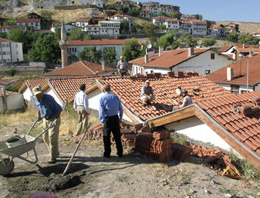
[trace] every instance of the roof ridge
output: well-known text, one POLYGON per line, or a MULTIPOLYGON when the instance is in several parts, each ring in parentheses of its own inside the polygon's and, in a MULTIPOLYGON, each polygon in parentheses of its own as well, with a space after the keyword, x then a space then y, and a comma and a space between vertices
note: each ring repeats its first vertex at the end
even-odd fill
POLYGON ((80 61, 84 66, 94 74, 97 74, 89 68, 83 61, 80 61))

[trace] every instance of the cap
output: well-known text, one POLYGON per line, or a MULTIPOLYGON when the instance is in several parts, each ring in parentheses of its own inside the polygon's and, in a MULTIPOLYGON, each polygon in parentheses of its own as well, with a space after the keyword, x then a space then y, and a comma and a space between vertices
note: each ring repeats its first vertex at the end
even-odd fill
POLYGON ((150 83, 150 81, 148 80, 146 80, 145 83, 150 83))
POLYGON ((120 59, 125 57, 121 56, 120 55, 120 59))
POLYGON ((32 91, 34 96, 35 96, 40 93, 42 93, 41 87, 39 86, 37 86, 33 88, 32 91))
POLYGON ((184 93, 187 94, 189 92, 186 90, 185 90, 180 93, 184 93))

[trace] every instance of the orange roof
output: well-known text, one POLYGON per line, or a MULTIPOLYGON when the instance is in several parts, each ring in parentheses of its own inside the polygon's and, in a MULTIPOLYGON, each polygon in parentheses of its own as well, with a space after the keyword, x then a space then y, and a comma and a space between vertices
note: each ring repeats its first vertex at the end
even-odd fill
POLYGON ((74 21, 76 22, 87 22, 91 19, 86 18, 88 19, 78 19, 74 21))
POLYGON ((229 46, 224 46, 219 49, 218 51, 221 52, 227 52, 231 47, 232 49, 233 45, 227 45, 229 46))
POLYGON ((104 72, 102 69, 102 65, 94 63, 87 61, 79 61, 63 68, 44 74, 44 76, 91 76, 93 75, 107 73, 116 70, 108 67, 106 67, 104 72))
POLYGON ((40 22, 40 19, 19 19, 18 18, 17 23, 29 23, 36 22, 40 22))
POLYGON ((202 21, 195 19, 196 20, 191 20, 192 23, 208 23, 206 21, 202 21))
POLYGON ((99 27, 99 24, 89 24, 85 27, 99 27))
POLYGON ((92 15, 92 18, 105 18, 105 16, 99 15, 92 15))
POLYGON ((2 80, 0 80, 0 85, 2 85, 6 86, 12 83, 2 80))
POLYGON ((79 40, 70 40, 69 43, 70 46, 75 45, 122 45, 128 40, 124 39, 121 39, 123 40, 87 40, 83 41, 79 40))
POLYGON ((131 63, 146 67, 153 67, 166 68, 170 68, 175 66, 181 63, 199 55, 211 49, 209 48, 202 48, 194 49, 194 55, 193 55, 190 57, 188 57, 188 49, 186 48, 184 49, 178 49, 169 51, 165 51, 163 55, 159 57, 159 56, 158 52, 154 57, 149 58, 149 59, 148 63, 145 63, 145 61, 144 57, 140 58, 130 61, 130 63, 131 63))
POLYGON ((197 18, 195 16, 191 15, 183 15, 180 17, 191 18, 197 18))
MULTIPOLYGON (((243 58, 241 62, 240 61, 240 60, 230 64, 206 76, 208 79, 213 81, 213 82, 229 84, 246 85, 247 83, 247 58, 243 58), (232 66, 234 74, 234 78, 230 81, 227 81, 227 68, 232 66), (240 73, 240 62, 241 64, 241 77, 239 77, 240 73)), ((260 81, 260 75, 259 71, 260 63, 260 55, 259 53, 255 53, 251 56, 253 57, 248 57, 249 59, 249 85, 253 86, 259 83, 260 81)))
POLYGON ((134 18, 132 16, 119 14, 114 14, 116 15, 111 16, 111 18, 114 17, 123 17, 134 18))
POLYGON ((231 134, 243 144, 251 150, 260 157, 260 124, 259 120, 260 116, 258 111, 258 115, 245 116, 243 113, 235 113, 232 107, 235 105, 240 104, 243 106, 246 105, 253 107, 255 106, 259 108, 259 106, 249 101, 255 98, 260 98, 260 91, 256 91, 251 93, 241 94, 231 94, 220 97, 213 98, 201 101, 197 103, 203 110, 207 112, 208 115, 217 122, 223 127, 231 134))

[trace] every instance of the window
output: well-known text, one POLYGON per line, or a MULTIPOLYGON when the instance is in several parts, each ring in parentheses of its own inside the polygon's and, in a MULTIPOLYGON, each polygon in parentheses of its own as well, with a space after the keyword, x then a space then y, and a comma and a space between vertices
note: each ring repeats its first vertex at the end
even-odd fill
POLYGON ((237 94, 239 94, 239 85, 231 85, 231 92, 237 94))
POLYGON ((215 53, 211 53, 211 54, 210 57, 211 55, 211 60, 215 59, 215 53))

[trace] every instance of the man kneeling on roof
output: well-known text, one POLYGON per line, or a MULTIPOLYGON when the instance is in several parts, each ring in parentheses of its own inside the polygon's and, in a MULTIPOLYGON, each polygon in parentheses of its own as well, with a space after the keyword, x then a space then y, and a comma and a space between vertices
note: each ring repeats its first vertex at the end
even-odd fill
POLYGON ((151 104, 152 100, 153 102, 154 97, 152 87, 150 86, 150 82, 151 81, 147 80, 146 79, 145 84, 142 88, 141 91, 141 100, 143 105, 151 104))
POLYGON ((188 91, 185 90, 181 92, 181 96, 185 97, 184 98, 184 99, 181 105, 180 105, 175 108, 179 109, 189 105, 193 103, 192 100, 192 98, 189 94, 188 96, 188 91))

